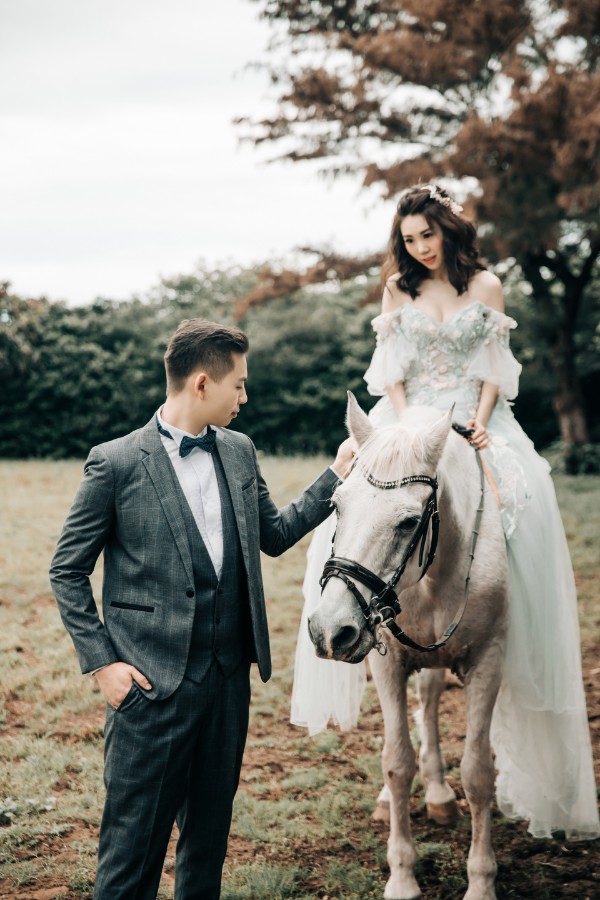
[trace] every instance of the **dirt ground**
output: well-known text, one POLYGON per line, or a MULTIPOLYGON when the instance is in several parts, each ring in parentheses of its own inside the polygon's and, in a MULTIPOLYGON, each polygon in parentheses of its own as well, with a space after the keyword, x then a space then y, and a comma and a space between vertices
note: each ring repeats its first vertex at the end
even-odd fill
MULTIPOLYGON (((534 839, 527 833, 525 823, 510 822, 494 811, 492 838, 498 866, 496 885, 497 900, 600 900, 600 840, 579 842, 534 839)), ((414 837, 426 842, 442 843, 449 846, 452 862, 444 869, 445 874, 464 878, 470 833, 467 803, 459 781, 450 779, 465 818, 454 827, 440 826, 427 819, 421 795, 416 791, 411 800, 411 820, 414 837)), ((451 733, 443 737, 444 757, 447 767, 459 764, 465 732, 464 705, 461 686, 451 678, 441 700, 440 715, 444 721, 453 723, 451 733)), ((584 655, 583 668, 594 756, 596 783, 600 785, 600 647, 588 649, 584 655)), ((367 735, 371 739, 373 732, 383 733, 379 711, 376 707, 363 715, 357 731, 344 736, 346 764, 340 759, 338 765, 352 773, 353 761, 367 751, 367 735)), ((460 900, 464 889, 457 891, 455 879, 444 877, 438 866, 418 863, 418 880, 425 900, 460 900)), ((344 900, 339 893, 329 895, 320 888, 318 872, 334 852, 338 862, 344 864, 338 841, 322 842, 316 855, 313 842, 306 849, 315 876, 301 883, 305 893, 321 900, 344 900)), ((348 861, 363 857, 365 867, 373 867, 372 851, 361 852, 361 831, 367 827, 376 829, 384 846, 389 830, 384 823, 349 822, 345 853, 348 861)), ((229 852, 234 857, 252 859, 255 850, 245 841, 232 834, 229 852)), ((249 750, 245 763, 246 770, 263 764, 259 753, 249 750)), ((303 847, 296 842, 290 849, 288 863, 292 863, 303 857, 303 847)), ((287 769, 289 761, 270 752, 270 766, 287 769)), ((388 874, 385 866, 381 872, 381 897, 388 874)), ((279 848, 278 865, 285 865, 279 848)))
MULTIPOLYGON (((508 822, 494 811, 493 841, 498 864, 496 887, 498 900, 598 900, 600 896, 600 841, 574 843, 561 840, 534 840, 526 833, 524 824, 508 822)), ((361 849, 363 829, 375 830, 384 848, 387 832, 386 824, 349 820, 345 841, 325 840, 315 844, 308 834, 305 841, 295 839, 284 849, 278 844, 275 858, 269 860, 269 850, 232 832, 227 856, 237 864, 251 863, 257 859, 283 867, 297 865, 301 860, 309 873, 297 883, 295 892, 288 895, 333 900, 344 900, 343 893, 323 891, 321 874, 333 855, 342 868, 345 862, 360 863, 372 869, 375 864, 372 850, 361 849)), ((418 879, 426 900, 458 900, 464 892, 456 887, 464 878, 469 839, 468 808, 459 781, 452 780, 464 818, 451 828, 428 822, 419 792, 410 800, 413 833, 418 841, 447 845, 452 852, 442 868, 429 858, 418 863, 418 879)), ((97 840, 97 829, 82 821, 74 823, 67 840, 59 836, 43 840, 34 853, 53 860, 52 874, 41 889, 22 887, 17 891, 5 881, 0 880, 0 897, 10 900, 78 900, 92 895, 84 884, 77 890, 61 881, 60 872, 72 872, 77 853, 72 849, 77 841, 97 840)), ((254 747, 266 733, 259 717, 251 727, 242 777, 242 789, 258 770, 271 775, 264 781, 272 787, 263 796, 276 801, 283 791, 278 785, 278 774, 288 772, 297 760, 290 759, 289 724, 278 719, 268 725, 269 749, 254 747)), ((336 762, 335 777, 356 777, 354 761, 371 748, 373 733, 381 733, 379 710, 374 705, 362 717, 358 730, 343 736, 344 753, 336 762)), ((464 734, 464 706, 461 686, 452 679, 442 697, 441 714, 444 720, 453 723, 451 733, 444 738, 444 755, 448 767, 458 765, 464 734)), ((590 648, 584 656, 584 673, 597 779, 600 784, 600 648, 590 648)), ((163 886, 168 889, 173 884, 172 869, 174 845, 172 841, 163 886)), ((90 736, 101 731, 102 717, 99 709, 98 720, 86 723, 90 736)), ((387 876, 383 863, 380 867, 381 897, 387 876)), ((23 859, 32 851, 23 848, 23 859)))
MULTIPOLYGON (((0 734, 4 747, 13 740, 23 748, 21 757, 8 753, 2 758, 26 770, 33 740, 47 738, 46 752, 60 755, 69 748, 97 761, 98 796, 90 796, 90 806, 77 802, 89 787, 89 772, 62 765, 59 778, 47 789, 57 797, 57 812, 37 818, 32 814, 10 827, 10 817, 0 812, 1 855, 0 896, 3 900, 80 900, 91 897, 98 834, 96 824, 101 810, 100 759, 104 712, 101 697, 81 700, 72 650, 48 595, 45 572, 68 505, 80 476, 80 463, 37 463, 0 466, 0 494, 14 499, 2 520, 5 588, 0 597, 4 711, 0 734)), ((308 538, 266 570, 267 596, 274 599, 269 611, 275 676, 268 685, 257 684, 239 795, 252 799, 256 820, 270 803, 273 841, 259 841, 237 818, 232 831, 227 861, 226 900, 380 900, 387 877, 385 854, 387 826, 369 821, 380 785, 377 744, 383 729, 376 695, 371 688, 356 731, 334 737, 337 751, 328 753, 288 723, 294 642, 302 604, 301 589, 308 538), (259 891, 236 879, 245 863, 252 874, 264 867, 298 872, 286 891, 259 891), (327 823, 318 803, 324 791, 343 797, 342 814, 327 823), (327 786, 304 787, 300 778, 291 789, 289 773, 312 771, 326 774, 327 786), (285 835, 286 816, 298 815, 290 795, 306 810, 291 838, 285 835), (368 891, 351 881, 356 871, 367 873, 368 891)), ((492 837, 498 864, 497 900, 600 900, 600 840, 578 843, 530 838, 523 823, 508 822, 494 811, 492 837)), ((442 741, 448 776, 464 814, 452 829, 427 821, 419 787, 411 800, 411 822, 418 853, 417 876, 425 900, 462 900, 471 823, 458 775, 465 733, 463 688, 451 683, 441 698, 441 719, 446 725, 442 741)), ((597 783, 600 787, 600 658, 597 547, 598 482, 557 478, 563 511, 576 563, 585 631, 583 666, 597 783)), ((288 501, 317 473, 319 461, 271 459, 264 466, 270 485, 277 485, 279 503, 288 501)), ((169 850, 161 900, 172 897, 174 843, 169 850)), ((27 802, 29 787, 19 782, 20 795, 27 802)))

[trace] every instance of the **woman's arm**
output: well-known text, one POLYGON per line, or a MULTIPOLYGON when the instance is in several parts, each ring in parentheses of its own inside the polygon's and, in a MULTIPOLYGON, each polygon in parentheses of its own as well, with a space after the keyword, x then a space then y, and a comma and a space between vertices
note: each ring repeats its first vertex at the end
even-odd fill
MULTIPOLYGON (((382 301, 382 314, 390 313, 395 311, 405 304, 409 298, 397 288, 395 281, 389 280, 384 289, 382 301)), ((394 385, 386 388, 386 392, 396 412, 400 414, 408 405, 403 383, 399 382, 394 385)))
POLYGON ((403 383, 400 382, 390 387, 386 387, 386 392, 396 412, 400 414, 408 405, 403 383))
POLYGON ((488 423, 496 403, 499 394, 499 390, 498 386, 489 382, 483 382, 476 417, 477 421, 485 427, 488 423))

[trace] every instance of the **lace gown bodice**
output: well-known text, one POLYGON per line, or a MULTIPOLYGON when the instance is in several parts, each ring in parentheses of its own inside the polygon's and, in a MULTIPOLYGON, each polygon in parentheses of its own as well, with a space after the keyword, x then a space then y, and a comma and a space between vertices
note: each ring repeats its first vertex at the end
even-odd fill
POLYGON ((509 332, 516 327, 516 321, 475 300, 460 310, 446 322, 437 322, 415 305, 408 303, 391 313, 381 315, 372 321, 377 337, 377 345, 373 359, 365 377, 371 394, 384 396, 386 388, 402 381, 409 403, 446 408, 454 401, 465 418, 475 416, 482 381, 491 381, 499 386, 500 403, 503 407, 516 396, 521 368, 509 349, 509 332))
POLYGON ((473 301, 443 323, 437 322, 412 303, 408 303, 391 313, 383 314, 372 320, 378 343, 371 363, 365 375, 370 394, 384 396, 370 414, 375 425, 384 426, 396 422, 396 414, 386 394, 386 388, 402 381, 409 405, 419 404, 446 410, 454 404, 454 420, 463 424, 476 415, 482 382, 497 384, 499 394, 488 428, 492 444, 485 452, 487 462, 493 474, 502 503, 502 519, 506 538, 514 533, 520 514, 528 503, 530 492, 522 461, 523 452, 528 452, 535 465, 547 473, 549 467, 533 450, 533 446, 514 418, 509 402, 517 395, 521 366, 513 356, 509 346, 509 332, 517 326, 515 320, 477 301, 473 301))

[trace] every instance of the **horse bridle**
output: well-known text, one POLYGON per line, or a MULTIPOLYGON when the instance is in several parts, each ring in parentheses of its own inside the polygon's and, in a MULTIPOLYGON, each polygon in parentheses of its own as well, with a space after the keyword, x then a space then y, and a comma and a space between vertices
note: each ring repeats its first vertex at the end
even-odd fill
MULTIPOLYGON (((388 490, 403 487, 410 484, 420 483, 428 485, 431 489, 417 527, 396 569, 387 583, 373 572, 355 561, 332 555, 325 565, 320 582, 322 591, 332 577, 343 581, 358 603, 371 630, 376 634, 376 629, 384 626, 403 644, 418 652, 433 652, 443 647, 459 625, 468 601, 471 568, 474 557, 483 509, 485 477, 479 452, 474 447, 480 473, 481 489, 480 502, 476 513, 463 600, 452 622, 436 642, 424 646, 411 639, 394 620, 402 611, 395 589, 420 541, 418 564, 422 570, 419 580, 423 578, 434 560, 438 542, 440 520, 437 501, 438 479, 425 475, 414 475, 393 481, 379 481, 369 473, 363 472, 368 482, 378 489, 388 490), (355 581, 373 591, 374 595, 369 603, 358 588, 355 581), (431 525, 431 540, 426 560, 424 556, 430 521, 431 525)), ((454 423, 452 428, 468 441, 472 431, 454 423)), ((388 649, 381 640, 374 646, 384 656, 388 649)))

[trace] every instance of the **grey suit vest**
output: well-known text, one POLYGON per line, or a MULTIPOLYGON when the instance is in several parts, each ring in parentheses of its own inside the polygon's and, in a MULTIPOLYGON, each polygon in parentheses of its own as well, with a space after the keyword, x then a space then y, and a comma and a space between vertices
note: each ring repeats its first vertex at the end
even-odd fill
POLYGON ((249 662, 254 658, 246 575, 230 493, 217 449, 213 455, 220 496, 223 531, 223 563, 221 577, 218 581, 210 556, 202 539, 188 504, 182 492, 183 515, 193 564, 195 596, 189 600, 196 606, 185 677, 197 682, 201 681, 215 658, 225 674, 231 674, 242 661, 249 662))

